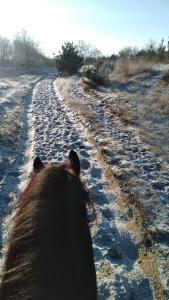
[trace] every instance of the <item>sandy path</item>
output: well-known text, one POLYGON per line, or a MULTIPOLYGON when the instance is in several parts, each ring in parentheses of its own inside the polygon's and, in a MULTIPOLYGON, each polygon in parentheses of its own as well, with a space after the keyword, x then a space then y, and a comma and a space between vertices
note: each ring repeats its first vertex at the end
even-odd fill
MULTIPOLYGON (((28 175, 25 175, 27 170, 31 171, 31 163, 33 156, 38 155, 44 161, 59 161, 65 158, 68 154, 70 149, 75 149, 78 153, 81 161, 82 171, 82 179, 90 190, 91 194, 91 198, 95 201, 97 216, 97 223, 92 223, 91 228, 92 232, 98 283, 98 299, 116 299, 125 300, 130 299, 145 300, 149 300, 153 299, 153 291, 150 280, 144 275, 142 270, 138 264, 138 249, 135 245, 127 228, 123 226, 124 223, 117 207, 118 195, 118 188, 107 188, 109 183, 104 170, 102 162, 99 160, 98 151, 94 146, 85 130, 85 126, 81 127, 76 117, 66 105, 63 101, 57 90, 53 86, 53 78, 49 76, 41 81, 34 88, 31 107, 31 111, 28 111, 28 124, 26 129, 30 131, 28 138, 29 143, 25 152, 25 158, 27 155, 27 164, 21 169, 23 173, 21 179, 22 183, 28 175)), ((105 123, 105 132, 113 134, 105 123)), ((8 232, 10 218, 6 218, 8 219, 5 229, 8 232)))
MULTIPOLYGON (((150 279, 151 287, 154 291, 154 295, 155 299, 168 299, 169 295, 168 280, 168 248, 169 234, 168 236, 169 198, 168 194, 169 186, 169 178, 168 174, 169 166, 164 157, 158 157, 148 149, 148 145, 142 143, 139 138, 137 127, 124 125, 114 111, 113 105, 121 101, 119 92, 115 91, 111 91, 107 88, 100 88, 86 92, 82 89, 81 80, 75 76, 70 79, 59 79, 55 82, 62 94, 67 107, 71 107, 71 112, 77 123, 81 125, 95 148, 97 148, 99 153, 98 161, 102 164, 102 169, 107 173, 106 177, 111 184, 113 192, 119 186, 117 196, 118 200, 116 205, 113 208, 117 223, 118 229, 122 228, 129 230, 132 238, 139 251, 139 256, 137 262, 142 268, 144 272, 150 279)), ((157 84, 157 78, 153 79, 153 84, 157 84)))

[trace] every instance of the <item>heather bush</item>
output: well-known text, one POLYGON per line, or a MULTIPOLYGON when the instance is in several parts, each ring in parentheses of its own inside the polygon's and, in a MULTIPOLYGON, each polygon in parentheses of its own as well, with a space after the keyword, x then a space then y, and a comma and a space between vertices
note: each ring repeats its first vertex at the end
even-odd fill
MULTIPOLYGON (((93 66, 86 66, 83 70, 83 76, 89 80, 85 82, 87 83, 90 85, 101 85, 105 84, 106 80, 107 82, 109 78, 109 73, 111 72, 111 68, 108 67, 107 64, 106 60, 103 57, 102 59, 98 59, 95 65, 93 66)), ((85 79, 83 80, 85 81, 85 79)))

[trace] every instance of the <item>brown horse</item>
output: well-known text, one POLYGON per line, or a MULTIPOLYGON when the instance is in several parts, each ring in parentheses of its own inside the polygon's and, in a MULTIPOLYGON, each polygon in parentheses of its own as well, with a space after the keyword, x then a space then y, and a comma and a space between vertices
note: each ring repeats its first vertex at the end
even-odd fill
POLYGON ((91 237, 87 220, 87 216, 85 203, 87 194, 79 178, 80 170, 80 164, 78 156, 72 149, 67 162, 58 166, 50 165, 45 167, 38 157, 34 160, 34 172, 27 187, 20 196, 19 201, 19 208, 16 214, 14 222, 14 226, 8 248, 0 290, 0 300, 7 300, 97 300, 96 278, 91 237))

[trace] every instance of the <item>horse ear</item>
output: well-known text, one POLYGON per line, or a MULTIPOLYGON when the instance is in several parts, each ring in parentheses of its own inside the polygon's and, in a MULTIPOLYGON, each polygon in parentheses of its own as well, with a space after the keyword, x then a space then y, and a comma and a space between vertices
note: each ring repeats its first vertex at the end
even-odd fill
POLYGON ((80 174, 80 161, 78 156, 76 152, 72 150, 71 150, 68 157, 68 164, 69 168, 70 168, 74 171, 77 176, 81 175, 80 174))
POLYGON ((34 172, 37 172, 41 170, 44 166, 43 162, 41 161, 39 157, 37 157, 34 159, 33 166, 34 172))

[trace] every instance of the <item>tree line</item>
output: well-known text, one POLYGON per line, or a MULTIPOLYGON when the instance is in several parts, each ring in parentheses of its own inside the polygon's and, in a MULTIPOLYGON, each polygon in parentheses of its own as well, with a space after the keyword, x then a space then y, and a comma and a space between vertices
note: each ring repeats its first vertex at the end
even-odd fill
POLYGON ((162 38, 159 44, 155 41, 154 40, 150 40, 148 44, 143 48, 140 50, 136 47, 126 47, 119 51, 118 56, 116 57, 125 58, 132 58, 143 57, 148 60, 151 60, 157 62, 168 62, 169 60, 169 39, 166 44, 164 38, 162 38))
POLYGON ((104 69, 101 69, 101 66, 106 63, 110 65, 108 67, 112 69, 115 65, 115 62, 119 59, 123 61, 136 60, 142 58, 147 61, 169 63, 169 40, 165 46, 164 42, 163 38, 159 44, 159 45, 155 41, 150 40, 146 47, 140 50, 135 47, 126 47, 120 50, 118 54, 113 54, 109 57, 104 57, 101 52, 91 45, 87 44, 83 41, 80 41, 76 44, 69 42, 65 42, 62 46, 59 54, 54 56, 55 62, 57 68, 61 74, 67 74, 71 75, 75 73, 79 70, 82 65, 88 64, 94 64, 95 66, 94 68, 88 67, 86 76, 97 79, 97 81, 101 81, 100 79, 101 77, 98 71, 100 68, 102 73, 104 69))
POLYGON ((21 66, 25 67, 28 69, 32 67, 37 66, 49 65, 52 63, 50 59, 45 56, 40 49, 38 43, 35 42, 25 30, 23 30, 17 34, 13 41, 11 41, 8 39, 4 37, 0 36, 0 66, 12 66, 10 65, 21 66))
POLYGON ((72 74, 76 73, 81 66, 85 64, 96 64, 101 61, 115 61, 119 59, 125 59, 132 60, 137 58, 142 57, 147 60, 157 62, 169 62, 169 40, 165 46, 164 38, 161 40, 159 44, 151 40, 149 42, 146 47, 140 50, 135 47, 126 47, 120 50, 118 54, 113 54, 108 57, 104 57, 102 53, 94 46, 81 40, 76 44, 72 42, 66 42, 62 45, 58 55, 54 55, 53 59, 49 58, 44 55, 39 47, 38 43, 33 40, 25 30, 23 30, 19 33, 18 33, 12 42, 8 39, 0 36, 0 66, 4 66, 13 65, 26 67, 27 69, 36 66, 48 66, 55 64, 60 73, 65 73, 72 74))

